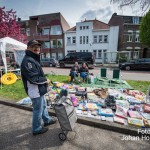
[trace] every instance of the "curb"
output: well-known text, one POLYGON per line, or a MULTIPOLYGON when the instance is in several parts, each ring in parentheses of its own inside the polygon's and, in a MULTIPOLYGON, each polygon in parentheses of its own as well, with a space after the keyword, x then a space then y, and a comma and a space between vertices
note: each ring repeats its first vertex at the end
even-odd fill
MULTIPOLYGON (((138 133, 138 129, 142 129, 141 128, 137 128, 137 127, 134 128, 130 126, 122 125, 112 122, 97 120, 99 119, 90 118, 88 117, 78 116, 77 122, 81 124, 87 125, 95 127, 104 129, 113 131, 134 136, 138 136, 147 135, 145 134, 140 134, 138 133)), ((20 109, 26 110, 28 111, 32 111, 32 107, 31 106, 27 106, 16 104, 15 102, 5 101, 0 99, 0 104, 2 104, 8 106, 14 107, 20 109)), ((55 110, 48 110, 49 114, 49 115, 56 116, 55 112, 53 111, 55 110)))

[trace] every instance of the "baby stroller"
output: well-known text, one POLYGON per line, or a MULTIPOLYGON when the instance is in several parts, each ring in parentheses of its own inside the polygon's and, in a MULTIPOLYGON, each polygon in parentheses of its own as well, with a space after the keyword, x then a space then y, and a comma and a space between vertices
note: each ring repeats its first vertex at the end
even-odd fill
MULTIPOLYGON (((67 97, 67 90, 62 89, 59 95, 56 97, 55 102, 56 103, 52 104, 51 100, 50 100, 52 108, 54 108, 54 110, 58 119, 62 132, 60 133, 59 134, 59 139, 63 141, 65 141, 67 137, 67 133, 70 131, 74 131, 73 130, 75 126, 75 122, 77 121, 77 118, 75 110, 72 102, 70 98, 67 97)), ((53 83, 55 90, 56 88, 57 94, 58 92, 56 87, 53 83)))

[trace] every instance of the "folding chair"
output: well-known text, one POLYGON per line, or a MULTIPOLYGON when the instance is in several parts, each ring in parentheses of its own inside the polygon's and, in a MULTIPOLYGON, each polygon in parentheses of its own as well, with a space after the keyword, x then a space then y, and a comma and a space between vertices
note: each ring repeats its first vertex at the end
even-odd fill
POLYGON ((107 76, 107 68, 101 68, 100 74, 100 78, 105 78, 106 80, 107 76))
POLYGON ((120 69, 113 69, 112 77, 113 78, 109 80, 110 87, 112 83, 116 84, 120 84, 123 83, 121 79, 121 73, 120 69))
POLYGON ((96 84, 101 84, 102 85, 107 84, 108 80, 107 75, 107 68, 100 68, 100 73, 98 77, 96 77, 95 85, 96 84), (100 81, 100 82, 99 83, 99 81, 100 81))
POLYGON ((113 72, 113 79, 117 79, 120 80, 120 71, 121 73, 120 69, 114 69, 113 72))

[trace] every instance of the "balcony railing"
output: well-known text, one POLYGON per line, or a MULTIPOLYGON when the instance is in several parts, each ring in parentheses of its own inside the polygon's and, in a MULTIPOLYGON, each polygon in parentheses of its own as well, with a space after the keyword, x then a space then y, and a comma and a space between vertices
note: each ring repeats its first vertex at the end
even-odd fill
POLYGON ((47 40, 51 37, 48 35, 36 34, 34 34, 32 35, 34 39, 39 40, 47 40))

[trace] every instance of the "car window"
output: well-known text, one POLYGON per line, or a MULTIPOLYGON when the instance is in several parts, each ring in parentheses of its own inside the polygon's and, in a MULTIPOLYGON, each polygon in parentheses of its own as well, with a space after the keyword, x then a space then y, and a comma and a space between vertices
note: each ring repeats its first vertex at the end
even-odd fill
POLYGON ((70 58, 71 53, 69 53, 64 57, 68 59, 69 58, 70 58))
POLYGON ((150 59, 145 59, 145 62, 150 62, 150 59))
POLYGON ((145 60, 144 59, 140 59, 137 61, 141 62, 145 62, 145 60))

